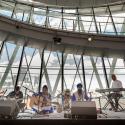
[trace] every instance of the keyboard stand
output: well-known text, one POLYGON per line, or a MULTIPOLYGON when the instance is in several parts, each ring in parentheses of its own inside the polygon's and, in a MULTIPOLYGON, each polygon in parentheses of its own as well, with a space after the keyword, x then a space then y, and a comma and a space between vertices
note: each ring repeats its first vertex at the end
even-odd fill
MULTIPOLYGON (((121 97, 117 97, 118 103, 118 108, 116 107, 114 101, 113 100, 114 98, 113 97, 109 98, 108 97, 106 98, 107 102, 104 106, 103 109, 105 110, 110 103, 112 103, 112 104, 114 108, 114 109, 118 109, 119 111, 123 111, 124 109, 123 108, 119 103, 119 101, 121 97)), ((108 96, 107 94, 106 96, 108 96)))
MULTIPOLYGON (((103 117, 104 115, 107 119, 107 114, 102 111, 101 102, 101 100, 100 100, 102 96, 98 96, 100 97, 95 97, 98 99, 100 108, 100 113, 98 114, 103 114, 103 117)), ((101 117, 101 116, 100 115, 100 117, 101 117)))

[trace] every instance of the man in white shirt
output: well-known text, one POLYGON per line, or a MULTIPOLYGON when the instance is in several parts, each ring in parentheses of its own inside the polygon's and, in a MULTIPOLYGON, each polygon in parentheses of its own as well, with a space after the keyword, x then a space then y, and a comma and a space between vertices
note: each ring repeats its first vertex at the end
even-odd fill
POLYGON ((112 76, 113 83, 112 81, 112 88, 123 88, 122 83, 121 81, 117 80, 116 76, 115 75, 114 73, 112 76))
MULTIPOLYGON (((112 92, 114 93, 110 93, 108 96, 108 97, 110 101, 111 106, 114 111, 117 111, 118 109, 118 102, 119 100, 122 96, 121 92, 112 92), (114 98, 114 103, 113 101, 114 98)), ((122 83, 121 81, 117 80, 117 78, 115 74, 112 74, 112 78, 113 82, 112 83, 112 87, 110 88, 123 88, 122 83)))

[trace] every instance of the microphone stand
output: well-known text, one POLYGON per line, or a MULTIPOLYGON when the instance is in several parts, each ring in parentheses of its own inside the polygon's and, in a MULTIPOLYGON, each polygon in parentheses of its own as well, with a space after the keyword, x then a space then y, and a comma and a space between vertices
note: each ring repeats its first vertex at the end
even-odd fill
MULTIPOLYGON (((27 99, 28 101, 27 90, 28 90, 34 93, 35 93, 35 92, 24 86, 21 86, 25 88, 25 95, 24 102, 25 104, 27 99), (26 96, 27 96, 27 97, 26 98, 26 96)), ((26 106, 26 108, 27 108, 27 107, 26 106)))
POLYGON ((26 103, 26 97, 28 88, 23 86, 25 89, 25 94, 24 99, 24 103, 26 103))

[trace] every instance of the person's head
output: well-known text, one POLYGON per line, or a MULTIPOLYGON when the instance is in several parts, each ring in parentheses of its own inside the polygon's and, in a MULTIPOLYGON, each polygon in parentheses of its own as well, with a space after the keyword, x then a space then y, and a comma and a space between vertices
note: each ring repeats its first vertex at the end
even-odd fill
POLYGON ((68 97, 70 97, 70 91, 71 90, 67 89, 66 88, 65 93, 64 95, 68 97))
POLYGON ((79 83, 77 85, 77 89, 80 93, 82 90, 82 85, 83 84, 79 83))
POLYGON ((20 90, 20 87, 18 86, 16 86, 15 89, 16 94, 18 94, 20 90))
POLYGON ((112 74, 112 80, 115 81, 117 79, 115 74, 112 74))
POLYGON ((48 93, 48 89, 47 85, 44 85, 42 89, 42 91, 45 95, 46 94, 48 93))

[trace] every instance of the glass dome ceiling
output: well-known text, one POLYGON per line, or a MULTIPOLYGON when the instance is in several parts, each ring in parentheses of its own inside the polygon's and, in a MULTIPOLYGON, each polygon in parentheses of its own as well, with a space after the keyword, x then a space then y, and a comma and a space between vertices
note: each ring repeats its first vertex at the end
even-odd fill
POLYGON ((125 20, 125 9, 124 2, 119 4, 107 5, 99 7, 85 8, 69 8, 54 6, 55 7, 50 6, 46 6, 41 4, 33 4, 30 0, 29 2, 21 1, 20 0, 15 2, 15 0, 1 0, 0 7, 0 15, 7 16, 13 19, 34 25, 40 26, 41 27, 57 29, 62 30, 77 32, 90 33, 100 34, 115 35, 124 35, 125 33, 124 28, 125 30, 125 24, 124 26, 125 20))
POLYGON ((120 1, 122 0, 14 0, 16 1, 28 3, 32 3, 34 5, 41 5, 52 6, 57 7, 55 6, 62 7, 72 8, 79 7, 77 8, 91 7, 93 6, 94 7, 106 5, 109 4, 107 5, 111 4, 110 5, 122 3, 124 2, 124 0, 120 1))

